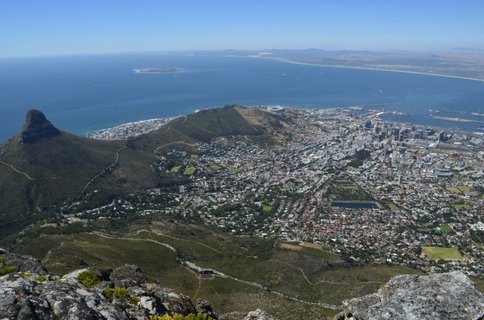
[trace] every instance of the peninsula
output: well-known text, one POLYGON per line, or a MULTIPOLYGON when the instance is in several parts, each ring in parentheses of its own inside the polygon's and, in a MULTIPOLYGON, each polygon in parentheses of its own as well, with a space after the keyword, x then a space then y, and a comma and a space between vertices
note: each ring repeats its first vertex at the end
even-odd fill
POLYGON ((137 74, 153 74, 172 73, 180 73, 186 71, 182 68, 171 67, 165 68, 153 67, 149 67, 147 68, 137 68, 133 69, 133 72, 137 74))

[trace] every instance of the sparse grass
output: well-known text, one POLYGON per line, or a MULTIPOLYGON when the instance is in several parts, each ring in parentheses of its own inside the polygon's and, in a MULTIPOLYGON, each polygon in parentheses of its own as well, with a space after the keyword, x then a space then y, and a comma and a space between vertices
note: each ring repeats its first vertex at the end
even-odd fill
POLYGON ((189 315, 176 314, 172 316, 166 314, 162 316, 154 315, 149 316, 149 320, 213 320, 211 317, 206 314, 199 313, 197 314, 187 314, 189 315))
POLYGON ((211 167, 212 170, 217 171, 221 169, 222 168, 221 166, 216 164, 212 164, 211 167))
MULTIPOLYGON (((195 273, 184 268, 176 262, 176 255, 164 246, 146 240, 150 239, 168 244, 176 248, 179 256, 200 266, 217 270, 240 279, 257 282, 273 290, 279 291, 300 299, 339 305, 342 300, 374 292, 393 275, 418 272, 411 269, 385 265, 371 265, 359 267, 350 267, 343 262, 339 256, 325 250, 321 245, 309 243, 287 244, 297 247, 297 251, 289 250, 275 240, 252 238, 242 238, 216 232, 204 226, 192 225, 169 226, 164 225, 158 230, 164 234, 142 232, 136 235, 140 241, 107 239, 93 234, 54 235, 42 236, 42 243, 52 250, 44 261, 50 272, 65 273, 79 268, 78 261, 83 258, 91 267, 112 268, 125 264, 137 264, 152 279, 159 280, 165 285, 189 296, 193 299, 202 298, 209 300, 217 312, 248 311, 261 308, 273 314, 279 319, 315 319, 334 316, 335 311, 324 309, 286 300, 271 293, 227 278, 201 278, 195 273), (299 310, 296 314, 291 310, 299 310)), ((32 239, 30 243, 25 243, 22 250, 33 252, 39 241, 32 239)), ((147 225, 138 229, 149 229, 147 225)), ((42 260, 45 256, 36 256, 42 260)))
POLYGON ((482 276, 478 276, 480 277, 470 277, 475 287, 479 292, 484 293, 484 277, 482 276))
POLYGON ((190 158, 193 160, 196 160, 200 157, 196 154, 191 154, 190 158))
POLYGON ((278 246, 282 249, 284 249, 292 251, 300 251, 304 248, 301 246, 289 243, 282 243, 278 246))
POLYGON ((423 249, 430 259, 435 260, 459 260, 464 258, 461 254, 457 249, 453 248, 440 247, 424 246, 423 249))
POLYGON ((109 300, 111 300, 115 299, 136 305, 140 300, 139 298, 131 295, 130 294, 126 288, 117 288, 119 287, 114 288, 106 287, 103 291, 104 296, 109 300))

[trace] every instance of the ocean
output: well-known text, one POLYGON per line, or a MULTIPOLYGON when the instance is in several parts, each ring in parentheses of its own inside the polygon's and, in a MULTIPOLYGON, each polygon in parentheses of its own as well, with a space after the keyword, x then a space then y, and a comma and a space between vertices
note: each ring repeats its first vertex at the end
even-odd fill
POLYGON ((408 113, 406 117, 392 117, 392 119, 427 125, 458 128, 469 131, 477 131, 484 123, 461 123, 432 119, 428 109, 438 110, 440 116, 465 118, 484 121, 483 117, 472 113, 484 113, 484 82, 426 75, 371 70, 349 69, 296 64, 266 59, 207 55, 139 54, 118 54, 114 55, 95 55, 0 59, 0 143, 21 131, 26 110, 34 108, 41 110, 58 128, 81 135, 103 128, 115 126, 123 123, 153 118, 168 117, 190 113, 197 109, 233 104, 252 105, 278 105, 311 108, 341 107, 358 105, 376 109, 393 110, 408 113), (182 68, 185 72, 175 73, 141 74, 133 72, 134 68, 182 68))

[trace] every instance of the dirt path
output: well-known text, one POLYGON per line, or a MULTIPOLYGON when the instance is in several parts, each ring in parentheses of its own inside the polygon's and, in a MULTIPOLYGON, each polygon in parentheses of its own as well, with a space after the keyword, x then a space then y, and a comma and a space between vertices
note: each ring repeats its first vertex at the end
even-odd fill
POLYGON ((161 232, 155 230, 151 231, 151 232, 157 235, 165 237, 179 241, 195 243, 204 247, 208 248, 208 249, 220 254, 222 254, 222 252, 218 250, 203 243, 196 241, 178 238, 176 237, 161 233, 161 232))
MULTIPOLYGON (((251 286, 261 290, 263 290, 267 293, 281 297, 286 299, 292 301, 307 305, 316 306, 323 308, 339 311, 343 308, 340 306, 318 302, 306 301, 286 294, 281 292, 275 291, 272 290, 259 283, 245 280, 232 276, 223 273, 213 269, 214 276, 216 276, 233 280, 243 284, 251 286)), ((167 247, 174 252, 177 253, 176 249, 171 246, 171 245, 164 243, 151 239, 129 238, 119 237, 99 232, 94 231, 89 233, 95 235, 109 239, 123 240, 130 241, 143 241, 150 242, 167 247)), ((198 296, 201 289, 202 283, 201 284, 202 279, 198 277, 199 281, 199 286, 196 293, 195 297, 198 296)), ((168 236, 168 237, 184 241, 191 241, 189 240, 179 239, 174 237, 168 236)), ((185 263, 189 261, 184 261, 178 260, 183 265, 188 265, 185 263)), ((139 230, 135 233, 139 233, 145 230, 139 230)), ((196 272, 193 269, 189 268, 191 271, 196 272)))
POLYGON ((32 181, 35 180, 35 179, 30 176, 26 173, 17 169, 12 165, 6 162, 0 160, 0 163, 5 165, 9 167, 14 171, 26 177, 27 179, 32 181))
POLYGON ((386 282, 378 281, 368 281, 348 282, 338 282, 332 281, 322 280, 315 282, 310 281, 305 272, 302 268, 280 260, 275 260, 278 262, 286 265, 298 270, 307 283, 312 286, 319 284, 324 283, 339 285, 344 285, 365 284, 383 284, 386 282))

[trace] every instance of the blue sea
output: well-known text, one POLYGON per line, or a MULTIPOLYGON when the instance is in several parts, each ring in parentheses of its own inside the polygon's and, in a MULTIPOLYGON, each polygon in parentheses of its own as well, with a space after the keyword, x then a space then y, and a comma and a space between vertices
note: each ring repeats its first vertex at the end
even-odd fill
POLYGON ((349 69, 293 64, 275 60, 207 55, 131 54, 97 55, 0 59, 0 143, 18 133, 21 129, 25 113, 29 108, 41 109, 57 127, 77 134, 84 135, 95 130, 133 121, 186 114, 198 109, 236 103, 244 105, 278 105, 315 108, 339 107, 359 105, 368 107, 409 113, 409 117, 395 117, 395 120, 445 127, 456 127, 470 131, 477 131, 483 123, 459 123, 437 120, 430 118, 428 109, 440 110, 440 115, 482 120, 480 116, 472 116, 471 112, 484 113, 484 82, 424 75, 370 70, 349 69), (135 74, 132 69, 148 67, 167 68, 184 68, 183 73, 135 74))

